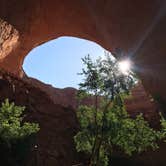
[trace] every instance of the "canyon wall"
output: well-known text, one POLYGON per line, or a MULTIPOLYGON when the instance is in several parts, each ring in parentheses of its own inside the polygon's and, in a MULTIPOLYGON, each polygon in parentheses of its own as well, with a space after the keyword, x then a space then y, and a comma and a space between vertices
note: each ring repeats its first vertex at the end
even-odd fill
MULTIPOLYGON (((39 123, 41 128, 37 138, 38 149, 37 152, 31 151, 37 154, 31 156, 37 156, 40 166, 48 165, 49 166, 60 165, 69 166, 76 164, 80 161, 80 156, 76 153, 73 142, 73 137, 78 128, 75 112, 77 104, 75 97, 76 89, 67 89, 62 90, 56 89, 32 79, 26 77, 22 68, 23 61, 29 51, 43 43, 62 36, 72 36, 87 39, 97 43, 113 53, 119 48, 123 50, 125 56, 129 57, 133 62, 133 69, 140 77, 145 89, 158 99, 159 103, 163 106, 166 102, 166 45, 166 37, 165 33, 166 25, 166 0, 83 0, 34 0, 0 0, 0 67, 14 75, 4 72, 0 73, 0 102, 7 98, 19 105, 25 105, 28 110, 28 119, 39 123)), ((140 86, 133 90, 133 99, 126 101, 126 108, 132 117, 141 112, 145 113, 145 118, 150 122, 152 126, 158 126, 159 121, 158 116, 158 107, 145 92, 143 88, 140 86)), ((115 164, 120 161, 122 165, 149 166, 165 166, 165 145, 161 145, 159 150, 155 152, 147 152, 136 156, 130 159, 126 158, 123 160, 116 159, 115 164)), ((35 160, 31 158, 32 163, 28 163, 31 166, 35 160)))
MULTIPOLYGON (((32 166, 36 165, 43 166, 70 166, 79 164, 85 160, 84 155, 78 154, 75 149, 73 137, 77 132, 79 128, 75 112, 76 114, 77 102, 75 97, 76 93, 76 90, 72 88, 68 88, 61 90, 42 83, 38 81, 33 79, 23 80, 8 73, 0 71, 0 103, 4 101, 5 98, 9 98, 10 101, 14 101, 18 105, 26 106, 26 114, 27 112, 26 120, 34 122, 39 123, 40 129, 39 133, 37 135, 36 146, 37 144, 37 149, 34 147, 31 148, 29 156, 26 161, 26 166, 32 166)), ((149 122, 152 127, 158 127, 159 123, 158 108, 154 101, 151 101, 149 97, 140 84, 133 89, 132 94, 133 98, 129 98, 126 102, 126 106, 127 110, 130 114, 133 117, 140 113, 144 113, 144 117, 149 122)), ((111 161, 112 166, 134 166, 164 166, 166 161, 165 157, 166 149, 166 144, 160 144, 160 148, 155 152, 148 150, 147 152, 136 155, 130 158, 126 156, 122 156, 118 153, 113 154, 111 161)), ((6 161, 1 158, 1 164, 5 165, 6 161)))
MULTIPOLYGON (((66 107, 62 105, 54 103, 47 94, 41 90, 22 80, 5 72, 0 72, 0 103, 4 101, 7 97, 10 101, 14 101, 17 105, 26 106, 26 120, 38 123, 40 127, 40 131, 37 135, 36 146, 37 144, 37 150, 34 146, 30 150, 29 158, 27 158, 25 166, 33 166, 60 166, 58 165, 65 166, 70 166, 78 163, 78 156, 75 149, 74 144, 73 137, 78 129, 78 125, 75 113, 72 108, 66 107)), ((3 157, 1 157, 0 161, 2 165, 7 166, 7 161, 3 161, 3 157)))

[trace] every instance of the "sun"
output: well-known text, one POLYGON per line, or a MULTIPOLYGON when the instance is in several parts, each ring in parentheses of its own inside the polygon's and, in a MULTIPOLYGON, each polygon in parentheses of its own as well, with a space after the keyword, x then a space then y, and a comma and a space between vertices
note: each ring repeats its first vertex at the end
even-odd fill
POLYGON ((118 66, 120 70, 122 73, 127 75, 127 73, 128 75, 131 67, 131 63, 130 60, 123 60, 119 62, 118 61, 118 66))

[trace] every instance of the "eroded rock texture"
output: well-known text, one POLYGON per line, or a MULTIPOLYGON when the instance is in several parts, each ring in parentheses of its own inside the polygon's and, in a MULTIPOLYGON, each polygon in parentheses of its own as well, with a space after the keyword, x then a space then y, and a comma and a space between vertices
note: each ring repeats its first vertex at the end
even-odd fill
MULTIPOLYGON (((114 52, 117 48, 121 48, 124 52, 124 56, 129 56, 134 63, 133 70, 135 70, 142 80, 145 89, 158 98, 162 105, 166 103, 166 45, 166 37, 165 33, 166 27, 166 0, 160 0, 69 0, 13 0, 0 0, 0 67, 20 77, 24 76, 22 65, 25 57, 29 51, 43 43, 61 36, 71 36, 78 37, 94 41, 110 51, 114 52)), ((20 105, 26 105, 30 120, 36 121, 40 124, 41 130, 38 136, 38 141, 39 149, 37 153, 40 166, 70 166, 77 163, 77 157, 74 149, 73 136, 77 129, 77 123, 75 117, 75 113, 74 109, 77 104, 74 97, 75 89, 66 89, 62 91, 31 81, 26 82, 21 79, 14 77, 7 73, 3 73, 0 82, 0 102, 6 97, 20 105), (42 86, 45 90, 38 88, 42 86), (69 104, 68 96, 71 100, 69 104)), ((157 122, 157 109, 154 103, 149 103, 148 97, 138 89, 134 92, 136 95, 133 101, 128 101, 128 109, 134 117, 134 113, 144 112, 148 120, 154 124, 157 122), (141 101, 142 97, 144 100, 144 106, 141 101)), ((166 162, 164 154, 166 149, 163 144, 158 151, 144 153, 131 159, 131 165, 140 166, 164 166, 166 162)), ((128 159, 125 159, 126 163, 118 159, 115 163, 117 166, 117 161, 121 161, 122 165, 130 165, 128 159)), ((33 160, 29 165, 34 165, 33 160)))
MULTIPOLYGON (((28 81, 24 81, 8 73, 4 72, 0 72, 0 104, 6 98, 10 98, 10 101, 14 101, 17 105, 21 105, 26 106, 27 115, 26 119, 30 121, 37 122, 40 126, 40 130, 37 136, 37 143, 38 147, 36 151, 33 147, 30 152, 29 157, 26 161, 26 166, 68 166, 77 165, 83 161, 83 155, 79 156, 74 147, 73 137, 78 130, 78 125, 75 114, 76 110, 71 104, 76 103, 75 98, 75 94, 76 90, 70 88, 62 90, 56 89, 50 87, 50 91, 45 92, 45 87, 49 87, 40 82, 35 83, 33 79, 28 81), (35 86, 32 86, 31 82, 34 82, 35 86), (54 100, 52 96, 56 96, 54 100), (57 96, 59 99, 57 102, 57 96)), ((145 153, 139 154, 141 155, 136 155, 131 158, 124 156, 119 155, 119 153, 114 153, 111 162, 111 166, 159 166, 165 166, 166 159, 165 158, 166 148, 166 144, 162 144, 158 150, 154 152, 150 150, 145 153)), ((154 124, 158 125, 159 121, 157 108, 154 103, 151 103, 148 96, 144 91, 140 85, 133 90, 133 96, 134 100, 127 101, 126 105, 131 116, 134 116, 140 112, 145 113, 145 117, 155 128, 154 124), (139 105, 141 98, 142 98, 143 105, 139 105)), ((5 166, 5 162, 1 157, 1 163, 5 166)))
POLYGON ((10 37, 10 41, 5 44, 5 48, 9 48, 13 47, 13 51, 6 49, 2 52, 0 52, 0 57, 4 57, 0 63, 1 67, 18 75, 23 77, 22 66, 23 60, 29 51, 42 43, 61 36, 73 36, 88 39, 96 42, 105 48, 113 52, 117 48, 123 49, 125 56, 130 56, 134 63, 134 68, 141 78, 146 89, 151 92, 154 96, 158 96, 164 103, 166 100, 166 73, 165 75, 166 67, 166 57, 165 59, 166 49, 165 45, 166 41, 165 31, 166 27, 166 4, 165 0, 95 0, 61 0, 63 1, 55 0, 34 0, 36 1, 28 0, 9 0, 11 1, 1 0, 0 3, 0 18, 8 24, 14 27, 14 29, 18 31, 19 37, 16 35, 13 43, 13 37, 10 37))
POLYGON ((14 48, 15 47, 17 46, 18 37, 19 35, 17 30, 16 29, 15 30, 13 26, 4 21, 0 19, 0 60, 4 61, 2 60, 4 59, 6 55, 10 54, 11 52, 14 48))
POLYGON ((125 105, 126 109, 132 118, 134 118, 141 113, 143 114, 144 118, 148 121, 151 126, 151 127, 158 128, 159 125, 160 127, 160 123, 159 118, 160 120, 159 112, 161 112, 160 106, 158 104, 151 96, 151 95, 147 93, 141 83, 139 83, 132 89, 131 93, 131 97, 127 98, 125 101, 125 105))
MULTIPOLYGON (((18 105, 26 106, 27 115, 26 119, 35 122, 39 123, 40 127, 40 130, 37 136, 37 143, 38 149, 36 150, 32 147, 30 155, 28 160, 27 160, 25 165, 32 166, 36 165, 41 166, 70 166, 73 164, 78 163, 77 158, 77 154, 74 147, 73 138, 78 128, 75 112, 70 108, 59 104, 55 104, 45 92, 15 77, 7 73, 0 72, 0 104, 5 98, 9 98, 10 101, 14 101, 18 105), (35 160, 37 156, 37 161, 35 160)), ((2 165, 6 166, 6 162, 1 157, 0 161, 2 165)))

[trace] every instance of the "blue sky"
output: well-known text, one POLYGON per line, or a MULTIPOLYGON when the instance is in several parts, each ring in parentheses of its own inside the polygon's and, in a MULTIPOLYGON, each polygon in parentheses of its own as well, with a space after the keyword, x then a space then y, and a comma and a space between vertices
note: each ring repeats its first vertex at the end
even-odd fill
POLYGON ((95 43, 87 40, 71 37, 62 37, 57 39, 56 39, 46 43, 32 50, 25 59, 23 67, 25 71, 28 76, 33 77, 41 81, 59 88, 72 87, 78 88, 78 84, 82 81, 82 77, 76 74, 80 72, 83 67, 82 63, 81 58, 89 54, 94 59, 95 59, 100 56, 104 56, 104 50, 102 47, 95 43))

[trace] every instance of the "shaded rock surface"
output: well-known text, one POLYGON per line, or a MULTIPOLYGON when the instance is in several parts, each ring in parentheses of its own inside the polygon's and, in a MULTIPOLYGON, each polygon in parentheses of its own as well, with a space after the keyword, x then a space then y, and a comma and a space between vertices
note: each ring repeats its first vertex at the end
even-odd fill
MULTIPOLYGON (((77 95, 78 90, 74 88, 70 87, 64 88, 65 89, 56 88, 51 85, 47 84, 45 84, 42 82, 38 80, 33 78, 26 77, 23 79, 30 84, 43 91, 48 95, 55 104, 59 104, 72 109, 75 110, 78 108, 78 104, 77 95)), ((95 99, 94 101, 93 97, 88 97, 88 98, 83 100, 81 103, 81 104, 88 105, 94 105, 95 103, 95 99)))
MULTIPOLYGON (((78 37, 94 41, 110 51, 114 52, 116 48, 120 48, 124 50, 124 56, 130 56, 134 64, 133 68, 140 77, 145 88, 149 92, 154 96, 158 96, 165 106, 166 100, 166 55, 166 49, 165 45, 166 41, 165 31, 166 27, 166 0, 109 0, 83 0, 64 0, 60 1, 56 0, 19 0, 0 0, 0 67, 20 77, 24 76, 22 65, 25 57, 29 51, 43 43, 61 36, 71 36, 78 37)), ((40 166, 45 165, 52 166, 59 165, 70 166, 76 163, 76 155, 73 143, 73 136, 76 131, 77 126, 74 109, 77 105, 75 98, 75 89, 63 89, 65 90, 53 89, 52 87, 43 85, 44 90, 32 85, 34 82, 29 83, 3 72, 0 82, 0 101, 3 101, 6 97, 20 105, 25 105, 29 114, 30 119, 39 123, 42 128, 38 136, 38 150, 37 155, 40 166), (71 99, 69 103, 68 96, 71 99)), ((135 94, 134 101, 129 100, 126 105, 129 112, 134 116, 140 112, 145 112, 145 118, 156 125, 158 115, 156 114, 158 110, 153 102, 149 103, 148 98, 139 88, 132 92, 135 94), (136 102, 140 103, 137 106, 136 102)), ((131 159, 131 165, 164 166, 166 162, 164 154, 166 149, 164 145, 157 151, 144 153, 131 159)), ((121 160, 117 159, 115 163, 120 162, 123 166, 127 163, 128 159, 121 160)))
MULTIPOLYGON (((131 116, 133 118, 134 118, 141 113, 142 113, 147 121, 154 127, 159 126, 159 112, 161 111, 159 106, 157 102, 151 97, 151 95, 146 92, 142 84, 140 83, 138 83, 133 89, 131 93, 131 97, 127 98, 125 101, 125 105, 126 109, 131 116)), ((76 96, 77 92, 77 89, 68 87, 69 88, 59 89, 47 84, 45 84, 36 79, 32 78, 26 78, 25 80, 29 83, 40 89, 46 93, 47 93, 54 103, 62 105, 68 107, 72 108, 75 111, 78 106, 78 104, 76 96)), ((84 101, 83 104, 94 104, 94 100, 92 98, 88 98, 90 99, 84 101)))
MULTIPOLYGON (((30 166, 38 165, 43 166, 71 166, 80 163, 80 161, 84 161, 82 157, 77 154, 74 147, 73 137, 78 129, 78 124, 76 119, 75 110, 71 103, 75 105, 74 97, 76 90, 72 88, 68 88, 61 91, 60 89, 56 89, 33 79, 25 81, 10 74, 5 72, 0 72, 0 102, 9 97, 10 101, 14 101, 18 105, 25 105, 28 114, 27 119, 34 122, 38 122, 41 129, 37 136, 37 143, 38 147, 36 151, 33 147, 31 153, 27 161, 27 165, 30 166), (49 86, 50 87, 50 91, 45 92, 44 88, 49 86), (55 94, 56 98, 52 98, 55 94)), ((165 159, 166 145, 162 143, 161 148, 154 152, 150 150, 148 152, 133 156, 132 158, 125 157, 114 154, 112 161, 111 160, 112 165, 121 166, 121 165, 125 166, 164 166, 166 161, 165 159)), ((142 86, 137 86, 133 91, 133 97, 135 92, 135 94, 140 95, 140 98, 144 98, 145 104, 150 106, 141 106, 131 105, 140 101, 140 99, 136 98, 134 100, 127 101, 127 106, 131 116, 135 116, 137 113, 141 112, 145 113, 148 112, 149 117, 146 119, 153 123, 153 117, 154 111, 150 111, 147 109, 151 109, 153 104, 152 105, 148 103, 148 98, 144 91, 142 91, 142 86)), ((155 116, 155 125, 157 120, 158 122, 157 116, 155 116)), ((156 111, 156 107, 152 108, 156 111)))
MULTIPOLYGON (((17 31, 19 35, 12 35, 16 33, 9 33, 10 35, 9 40, 5 41, 3 52, 0 52, 0 57, 3 57, 0 62, 1 67, 22 77, 23 75, 22 67, 23 61, 28 52, 38 45, 61 36, 71 36, 78 37, 94 41, 110 51, 114 52, 116 48, 121 48, 124 52, 124 56, 128 56, 134 61, 134 68, 141 78, 146 89, 154 95, 160 97, 166 104, 166 73, 165 75, 166 67, 166 49, 165 45, 166 41, 165 31, 166 27, 166 0, 102 0, 104 1, 98 0, 61 0, 63 1, 55 0, 24 0, 20 1, 16 0, 0 0, 0 18, 3 20, 0 24, 6 22, 9 27, 11 26, 17 31)), ((5 28, 0 29, 0 36, 6 32, 5 28)))
MULTIPOLYGON (((46 93, 22 80, 19 79, 6 73, 1 73, 0 84, 0 102, 4 101, 5 98, 9 98, 11 102, 12 100, 18 105, 26 106, 26 110, 28 115, 27 119, 31 121, 39 123, 40 127, 40 130, 37 136, 37 144, 38 148, 35 152, 35 148, 31 149, 32 155, 28 161, 30 166, 36 165, 36 155, 38 164, 38 165, 43 166, 47 165, 48 166, 56 166, 54 165, 61 166, 70 166, 73 164, 77 163, 77 154, 74 147, 73 138, 77 130, 77 124, 76 117, 74 111, 70 108, 59 104, 55 104, 49 97, 46 93)), ((2 164, 5 166, 5 163, 2 164)))
POLYGON ((160 120, 159 112, 161 111, 159 106, 157 102, 152 98, 150 94, 147 93, 141 83, 138 83, 133 89, 131 93, 131 97, 125 100, 125 103, 126 109, 132 118, 134 118, 141 113, 142 113, 145 119, 149 122, 152 127, 156 127, 159 126, 160 123, 159 118, 160 120))
POLYGON ((48 95, 52 100, 55 104, 59 104, 67 107, 71 107, 72 109, 76 109, 77 107, 77 101, 76 99, 77 89, 69 87, 67 88, 62 89, 56 88, 51 85, 42 83, 42 82, 36 79, 27 77, 23 79, 25 80, 30 84, 36 87, 37 88, 41 89, 43 91, 48 94, 48 95))

